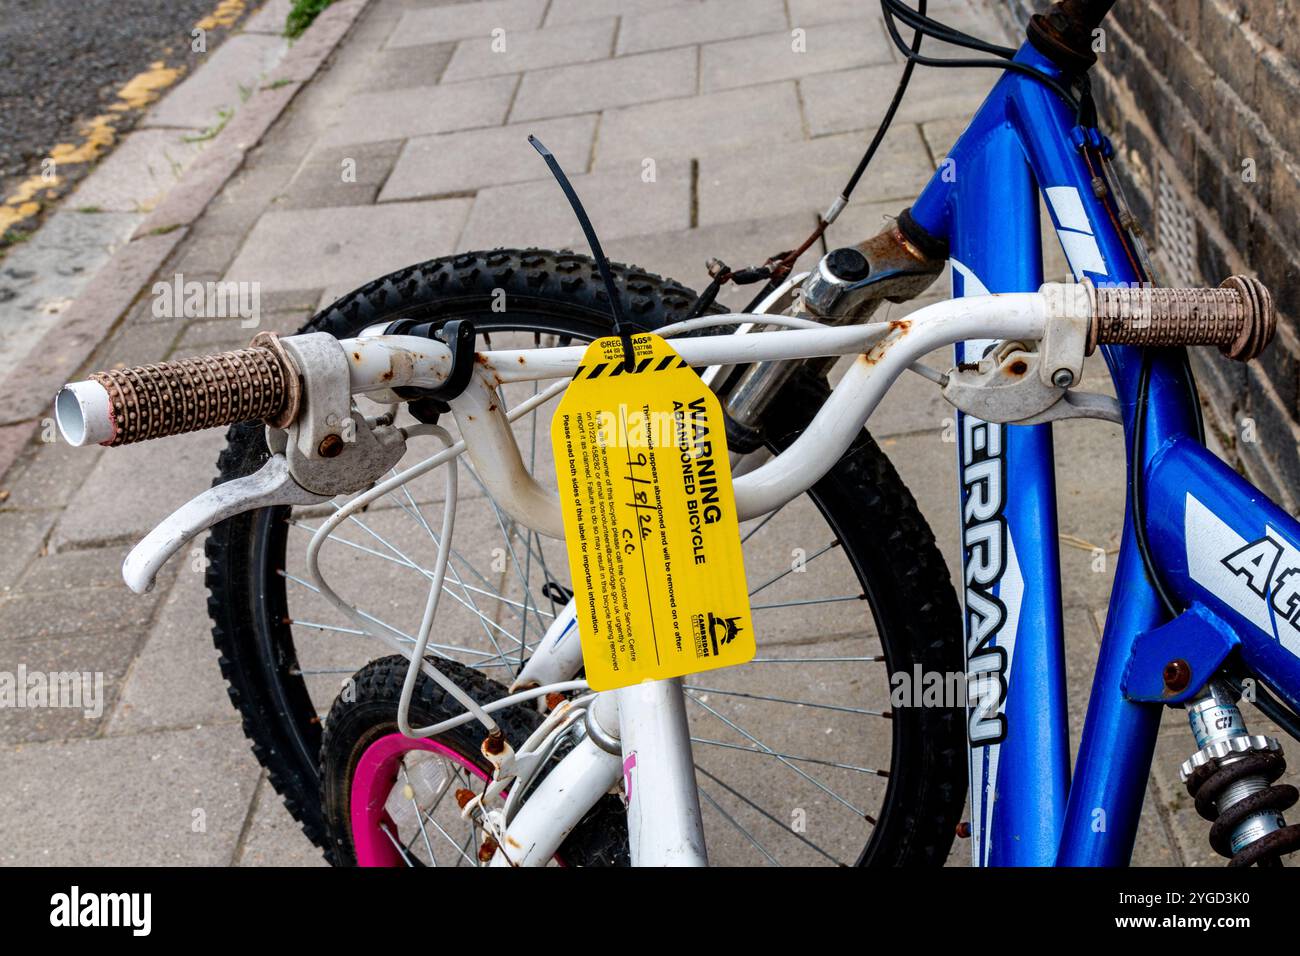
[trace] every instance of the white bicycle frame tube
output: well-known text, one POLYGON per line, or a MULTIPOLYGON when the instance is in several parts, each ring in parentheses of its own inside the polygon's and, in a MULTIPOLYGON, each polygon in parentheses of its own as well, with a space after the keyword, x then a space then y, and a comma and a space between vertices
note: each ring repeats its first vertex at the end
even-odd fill
POLYGON ((623 754, 623 776, 627 803, 627 821, 630 855, 632 866, 704 866, 708 864, 681 678, 649 681, 617 690, 619 725, 623 754))

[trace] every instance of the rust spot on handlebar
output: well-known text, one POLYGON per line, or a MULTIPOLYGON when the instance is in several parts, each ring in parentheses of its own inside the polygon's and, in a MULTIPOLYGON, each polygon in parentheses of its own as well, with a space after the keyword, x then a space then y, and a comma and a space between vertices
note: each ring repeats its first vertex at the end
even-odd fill
POLYGON ((912 323, 911 319, 896 319, 889 322, 890 333, 868 351, 863 353, 860 358, 865 364, 873 366, 879 362, 893 345, 907 335, 911 331, 912 323))

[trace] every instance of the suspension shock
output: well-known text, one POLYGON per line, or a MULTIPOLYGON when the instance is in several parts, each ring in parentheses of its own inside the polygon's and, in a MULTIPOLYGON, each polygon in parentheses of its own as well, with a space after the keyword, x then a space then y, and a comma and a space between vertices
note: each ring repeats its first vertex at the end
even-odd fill
POLYGON ((1217 853, 1230 859, 1229 866, 1281 866, 1280 857, 1300 847, 1300 825, 1286 825, 1282 813, 1300 800, 1300 794, 1294 786, 1275 783, 1287 766, 1277 739, 1248 733, 1233 691, 1224 682, 1210 681, 1201 695, 1186 706, 1190 725, 1200 750, 1182 765, 1180 775, 1201 817, 1212 822, 1210 844, 1217 853))

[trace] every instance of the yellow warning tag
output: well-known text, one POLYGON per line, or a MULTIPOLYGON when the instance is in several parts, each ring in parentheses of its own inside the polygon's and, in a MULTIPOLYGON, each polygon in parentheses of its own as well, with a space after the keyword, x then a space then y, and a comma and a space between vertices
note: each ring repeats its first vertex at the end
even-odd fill
POLYGON ((592 689, 603 690, 749 662, 756 652, 722 414, 718 399, 663 338, 653 335, 633 336, 635 371, 626 372, 621 340, 603 337, 590 345, 552 420, 551 433, 586 675, 592 689))

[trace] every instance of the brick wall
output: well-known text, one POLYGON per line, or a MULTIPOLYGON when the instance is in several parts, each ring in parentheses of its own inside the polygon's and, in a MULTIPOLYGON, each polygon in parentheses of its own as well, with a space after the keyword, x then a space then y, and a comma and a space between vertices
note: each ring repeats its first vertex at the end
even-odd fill
MULTIPOLYGON (((1300 19, 1293 0, 1119 0, 1107 23, 1093 83, 1104 127, 1117 145, 1117 163, 1164 284, 1215 283, 1233 272, 1254 271, 1275 294, 1280 314, 1278 335, 1268 352, 1248 365, 1225 360, 1215 350, 1197 349, 1193 358, 1210 426, 1243 472, 1293 514, 1300 512, 1300 227, 1300 19)), ((1021 36, 1030 13, 1049 5, 1041 0, 995 0, 1007 24, 1021 36)))

